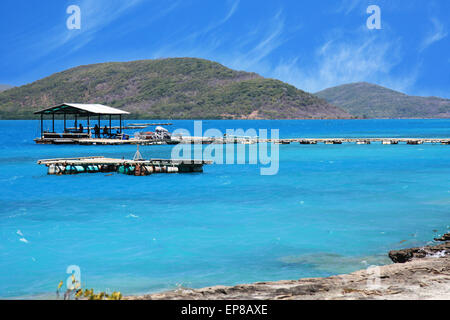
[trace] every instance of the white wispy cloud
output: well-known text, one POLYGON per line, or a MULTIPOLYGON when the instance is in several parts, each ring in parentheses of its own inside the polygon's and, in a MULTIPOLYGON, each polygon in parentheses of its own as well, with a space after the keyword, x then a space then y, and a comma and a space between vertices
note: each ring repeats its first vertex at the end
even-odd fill
POLYGON ((179 1, 174 1, 169 4, 165 3, 161 3, 157 2, 153 3, 151 15, 146 16, 145 19, 130 19, 130 22, 126 24, 121 24, 120 30, 115 34, 118 36, 122 36, 133 32, 139 29, 146 28, 153 23, 169 15, 178 9, 183 6, 183 0, 177 0, 179 1))
POLYGON ((220 25, 227 22, 234 14, 239 6, 240 0, 237 0, 233 2, 229 11, 225 17, 219 22, 219 26, 220 25))
MULTIPOLYGON (((90 42, 95 39, 96 34, 104 28, 108 26, 123 15, 132 8, 142 3, 145 0, 130 0, 126 1, 116 0, 98 0, 94 1, 88 0, 84 0, 79 3, 81 11, 81 30, 69 30, 65 27, 65 23, 56 25, 52 29, 47 31, 42 39, 33 45, 35 53, 34 58, 44 56, 62 47, 70 44, 70 48, 66 53, 73 52, 83 47, 90 42)), ((70 17, 67 14, 65 18, 70 17)))
POLYGON ((285 18, 283 14, 283 10, 279 8, 279 10, 264 22, 264 23, 244 34, 235 41, 236 45, 231 52, 220 58, 221 62, 225 63, 229 67, 241 70, 249 70, 260 73, 265 73, 270 72, 270 64, 267 58, 278 48, 287 41, 288 37, 285 26, 285 18))
POLYGON ((181 39, 181 42, 186 40, 188 41, 195 42, 200 37, 205 36, 209 36, 210 40, 212 37, 217 44, 217 38, 215 38, 210 34, 214 31, 228 22, 234 14, 238 8, 240 1, 241 0, 237 0, 233 2, 232 1, 231 7, 223 18, 218 20, 219 21, 214 21, 204 28, 193 32, 184 39, 181 39))
POLYGON ((62 45, 75 38, 73 50, 77 50, 93 40, 98 32, 109 25, 123 15, 130 9, 142 3, 144 0, 129 0, 125 1, 115 0, 98 0, 94 1, 88 0, 83 0, 80 6, 82 14, 82 25, 79 33, 66 30, 67 35, 59 45, 62 45))
POLYGON ((360 5, 362 1, 360 0, 341 0, 337 9, 336 12, 341 13, 345 13, 343 14, 347 15, 353 11, 360 5))
POLYGON ((158 49, 153 52, 152 58, 159 58, 181 56, 192 56, 208 58, 208 55, 212 55, 225 41, 225 34, 217 31, 222 27, 226 26, 227 22, 232 18, 239 8, 240 0, 228 1, 228 8, 223 17, 217 20, 214 20, 202 28, 192 30, 185 36, 179 37, 180 34, 185 34, 186 32, 192 26, 180 26, 172 31, 172 35, 168 35, 159 45, 158 49))
POLYGON ((281 45, 284 41, 282 36, 284 31, 285 23, 284 18, 282 14, 282 10, 279 10, 273 17, 269 23, 266 32, 262 36, 258 34, 252 34, 249 38, 258 39, 252 48, 245 53, 238 56, 235 62, 241 65, 245 64, 245 67, 248 68, 254 66, 258 64, 265 58, 281 45))
POLYGON ((407 74, 400 77, 391 77, 391 70, 400 63, 402 58, 400 45, 398 39, 390 41, 380 39, 375 36, 363 36, 359 38, 355 37, 351 40, 328 40, 317 48, 312 61, 308 58, 308 62, 297 57, 290 60, 281 61, 272 71, 274 77, 292 84, 299 88, 312 92, 316 92, 329 87, 352 82, 366 81, 388 86, 397 90, 405 90, 415 83, 418 73, 418 68, 414 68, 407 74))
POLYGON ((439 41, 443 39, 448 36, 448 32, 446 30, 444 25, 436 18, 431 18, 431 22, 433 26, 433 29, 427 35, 423 40, 420 47, 420 51, 423 51, 434 43, 439 41))

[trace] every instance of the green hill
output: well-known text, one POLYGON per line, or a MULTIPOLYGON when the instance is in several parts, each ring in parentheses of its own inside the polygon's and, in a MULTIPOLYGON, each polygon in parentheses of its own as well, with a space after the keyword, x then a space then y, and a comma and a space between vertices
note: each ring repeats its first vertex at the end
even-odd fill
POLYGON ((326 100, 330 103, 340 107, 351 114, 355 116, 366 118, 450 118, 450 100, 436 97, 430 97, 410 96, 378 85, 362 82, 342 85, 326 89, 317 93, 317 96, 326 100))
POLYGON ((164 119, 192 119, 196 118, 209 119, 273 119, 326 118, 349 118, 349 114, 317 97, 278 80, 262 78, 258 74, 232 70, 212 61, 192 58, 175 58, 171 59, 146 60, 120 63, 106 63, 82 66, 67 70, 29 84, 0 93, 0 118, 7 119, 34 118, 33 112, 42 108, 65 102, 88 103, 100 103, 123 109, 132 113, 131 118, 164 119))

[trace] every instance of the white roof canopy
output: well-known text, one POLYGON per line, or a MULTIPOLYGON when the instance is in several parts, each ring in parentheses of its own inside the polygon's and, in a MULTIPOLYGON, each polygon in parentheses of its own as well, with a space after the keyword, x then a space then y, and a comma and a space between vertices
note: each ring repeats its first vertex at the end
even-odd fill
POLYGON ((130 113, 119 109, 99 104, 86 104, 68 103, 64 103, 59 105, 39 111, 35 112, 35 114, 80 114, 103 115, 121 115, 128 114, 130 113))

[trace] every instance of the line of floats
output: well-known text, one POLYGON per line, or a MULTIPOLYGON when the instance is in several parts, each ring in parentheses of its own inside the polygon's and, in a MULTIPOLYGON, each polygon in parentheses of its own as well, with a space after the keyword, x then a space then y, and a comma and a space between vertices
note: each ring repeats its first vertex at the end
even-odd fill
POLYGON ((412 145, 429 144, 437 144, 450 145, 450 138, 300 138, 278 139, 265 139, 246 137, 224 138, 193 137, 179 137, 181 138, 174 137, 169 143, 189 143, 194 144, 198 143, 205 144, 210 144, 214 143, 223 144, 234 143, 249 144, 262 143, 285 144, 289 144, 296 143, 308 145, 314 145, 319 143, 328 144, 333 144, 354 143, 362 145, 363 144, 380 143, 384 145, 398 144, 401 143, 412 145))
MULTIPOLYGON (((71 143, 82 145, 140 145, 195 144, 249 144, 264 143, 285 144, 300 143, 298 144, 312 145, 321 143, 326 144, 341 144, 346 143, 365 144, 380 143, 384 145, 399 144, 419 145, 422 144, 437 144, 450 145, 450 138, 300 138, 278 139, 265 139, 246 137, 239 137, 229 138, 181 136, 171 136, 173 137, 162 139, 139 139, 133 138, 125 140, 117 139, 88 138, 86 139, 72 139, 71 143)), ((60 141, 53 141, 52 143, 63 143, 60 141)))
POLYGON ((195 172, 199 173, 203 172, 203 165, 212 163, 212 161, 204 160, 186 160, 164 159, 157 159, 143 160, 145 159, 133 160, 108 158, 101 156, 94 156, 90 157, 61 158, 57 159, 44 159, 37 162, 38 164, 47 166, 49 175, 58 175, 86 173, 118 173, 137 176, 145 176, 158 173, 184 173, 195 172))

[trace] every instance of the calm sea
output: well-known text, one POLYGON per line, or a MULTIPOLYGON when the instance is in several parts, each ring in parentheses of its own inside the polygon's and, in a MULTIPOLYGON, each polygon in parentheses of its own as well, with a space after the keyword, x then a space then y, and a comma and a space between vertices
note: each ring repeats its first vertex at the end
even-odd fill
MULTIPOLYGON (((131 158, 136 150, 135 146, 116 146, 36 145, 33 140, 39 133, 38 121, 0 121, 0 297, 53 297, 59 281, 67 279, 66 268, 71 265, 80 266, 82 285, 97 290, 120 291, 126 294, 154 292, 182 287, 199 287, 307 277, 328 276, 388 263, 387 252, 392 249, 424 245, 436 235, 450 230, 450 145, 322 145, 280 145, 279 173, 273 176, 260 176, 260 165, 207 165, 203 174, 164 174, 140 177, 122 175, 86 174, 67 176, 48 176, 46 168, 36 164, 37 159, 94 155, 131 158)), ((316 121, 203 121, 203 129, 280 129, 280 137, 450 137, 450 120, 320 120, 316 121)), ((170 157, 172 146, 148 146, 140 148, 144 158, 170 157)), ((192 131, 194 121, 174 121, 171 130, 182 127, 192 131)))

